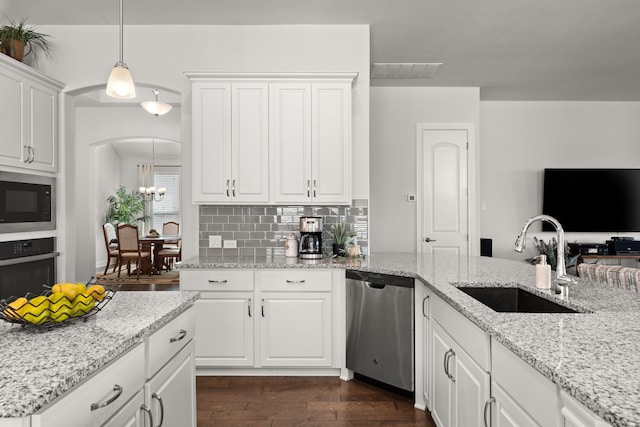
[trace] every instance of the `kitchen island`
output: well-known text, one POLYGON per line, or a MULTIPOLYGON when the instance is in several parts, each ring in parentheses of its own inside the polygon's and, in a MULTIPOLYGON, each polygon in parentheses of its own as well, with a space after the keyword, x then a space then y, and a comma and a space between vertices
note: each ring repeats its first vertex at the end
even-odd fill
MULTIPOLYGON (((50 328, 18 325, 2 322, 0 326, 0 359, 0 426, 30 425, 29 418, 45 412, 79 386, 91 381, 94 376, 134 349, 138 349, 142 359, 145 355, 143 344, 153 335, 187 311, 199 296, 197 292, 121 292, 114 293, 112 300, 99 312, 87 318, 69 321, 50 328)), ((80 425, 81 421, 73 422, 73 414, 68 414, 67 426, 80 425)), ((142 379, 145 363, 137 367, 142 379)), ((79 407, 73 411, 81 412, 79 407)))
POLYGON ((331 258, 311 262, 282 257, 260 258, 214 258, 200 257, 184 260, 177 268, 190 270, 195 269, 352 269, 415 277, 426 284, 428 288, 497 342, 501 344, 574 399, 610 424, 617 426, 640 426, 640 347, 640 297, 633 293, 603 284, 579 280, 578 284, 569 286, 569 299, 560 303, 576 309, 579 313, 498 313, 456 288, 461 285, 506 286, 520 287, 541 294, 547 294, 548 299, 559 299, 547 291, 535 291, 535 268, 524 262, 483 257, 462 257, 443 255, 427 255, 419 258, 412 254, 374 254, 364 259, 331 258))

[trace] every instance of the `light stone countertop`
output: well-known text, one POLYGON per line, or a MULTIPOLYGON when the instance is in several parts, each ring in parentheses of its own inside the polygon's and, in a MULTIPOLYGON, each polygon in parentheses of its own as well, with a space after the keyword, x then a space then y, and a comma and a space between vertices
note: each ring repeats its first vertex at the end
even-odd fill
POLYGON ((149 335, 189 308, 199 296, 199 292, 143 292, 121 291, 115 293, 112 300, 105 305, 102 310, 84 320, 68 321, 51 328, 18 325, 6 322, 0 322, 0 393, 0 425, 3 418, 17 418, 29 416, 91 375, 123 353, 140 343, 149 335))
POLYGON ((470 320, 584 405, 614 426, 640 426, 640 295, 600 283, 588 282, 580 279, 578 284, 570 286, 569 299, 564 301, 546 291, 535 290, 535 267, 525 262, 493 258, 440 255, 427 255, 419 258, 414 254, 392 253, 379 253, 360 259, 333 258, 313 262, 281 257, 244 258, 236 257, 215 258, 199 257, 183 260, 178 269, 255 268, 340 268, 416 277, 470 320), (456 288, 463 284, 469 286, 514 286, 521 287, 575 309, 582 313, 497 313, 456 288))

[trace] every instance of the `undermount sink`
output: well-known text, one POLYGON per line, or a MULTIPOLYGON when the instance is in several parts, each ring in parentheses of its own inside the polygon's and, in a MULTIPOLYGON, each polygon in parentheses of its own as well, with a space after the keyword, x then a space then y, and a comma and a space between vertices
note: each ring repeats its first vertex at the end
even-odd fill
POLYGON ((513 287, 459 287, 457 288, 497 312, 543 313, 579 313, 579 311, 574 310, 544 298, 522 289, 513 287))

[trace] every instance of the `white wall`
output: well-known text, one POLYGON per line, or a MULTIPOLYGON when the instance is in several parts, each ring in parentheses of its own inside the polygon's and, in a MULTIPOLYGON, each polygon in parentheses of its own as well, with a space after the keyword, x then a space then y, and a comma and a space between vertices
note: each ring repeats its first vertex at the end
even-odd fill
MULTIPOLYGON (((182 93, 181 136, 183 147, 182 211, 183 215, 183 255, 187 258, 198 254, 198 210, 190 201, 191 128, 190 84, 183 71, 359 71, 353 94, 353 139, 354 151, 353 174, 353 198, 369 198, 368 162, 361 160, 369 157, 369 29, 368 25, 318 26, 124 26, 124 60, 128 65, 136 82, 168 88, 182 93)), ((97 85, 105 85, 110 71, 118 57, 118 26, 41 26, 41 31, 52 36, 53 62, 40 61, 41 70, 68 85, 65 92, 97 85)), ((90 223, 94 217, 84 218, 82 211, 71 211, 81 204, 86 191, 80 178, 90 173, 86 144, 91 142, 70 134, 67 128, 63 143, 67 145, 62 165, 71 180, 65 187, 72 193, 64 196, 67 221, 81 229, 66 232, 70 239, 65 243, 67 256, 65 273, 80 278, 92 273, 94 263, 93 254, 86 254, 84 248, 94 248, 94 240, 85 236, 95 236, 90 223)), ((72 123, 73 119, 66 117, 65 122, 72 123)))
MULTIPOLYGON (((478 135, 479 121, 479 88, 371 87, 371 94, 370 211, 370 247, 372 252, 412 252, 416 250, 416 202, 406 202, 406 194, 416 194, 417 185, 416 166, 416 127, 418 123, 472 123, 476 130, 476 142, 475 153, 480 148, 478 135)), ((473 179, 472 184, 478 181, 473 179)))
MULTIPOLYGON (((547 239, 555 233, 542 233, 539 226, 530 230, 527 248, 524 255, 514 252, 512 248, 516 237, 527 218, 542 213, 542 197, 543 169, 548 168, 638 168, 640 157, 640 103, 630 102, 524 102, 484 101, 480 104, 480 112, 482 149, 480 155, 480 213, 482 237, 493 239, 493 256, 516 259, 524 259, 536 253, 530 240, 534 235, 547 239)), ((603 242, 611 237, 612 233, 567 233, 568 241, 603 242)), ((567 195, 571 193, 571 185, 567 185, 567 195)))
MULTIPOLYGON (((114 188, 118 188, 120 180, 120 159, 116 152, 110 144, 103 144, 97 147, 93 150, 95 170, 95 179, 92 180, 94 184, 94 193, 98 195, 111 194, 114 188)), ((96 267, 106 265, 107 255, 102 230, 96 231, 95 246, 96 267)), ((102 197, 96 197, 96 208, 94 211, 94 224, 103 224, 105 221, 105 214, 107 206, 106 198, 102 197)))

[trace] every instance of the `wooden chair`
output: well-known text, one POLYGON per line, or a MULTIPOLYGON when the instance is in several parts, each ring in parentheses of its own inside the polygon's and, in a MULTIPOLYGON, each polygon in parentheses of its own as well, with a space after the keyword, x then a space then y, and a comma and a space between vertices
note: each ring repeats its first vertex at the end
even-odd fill
POLYGON ((115 258, 115 263, 113 269, 114 274, 117 266, 118 268, 119 254, 119 250, 117 237, 116 232, 114 227, 111 223, 107 223, 103 225, 103 233, 107 255, 107 263, 104 271, 104 275, 106 275, 112 258, 115 258))
POLYGON ((151 252, 141 250, 138 234, 138 227, 130 224, 120 224, 118 228, 119 260, 118 277, 120 277, 122 262, 127 261, 127 274, 131 276, 131 261, 135 261, 137 269, 137 279, 139 280, 142 267, 142 261, 148 258, 150 266, 151 264, 151 252))
MULTIPOLYGON (((181 258, 181 246, 180 241, 168 241, 163 244, 162 250, 161 248, 156 254, 156 256, 162 259, 162 266, 169 271, 171 270, 174 261, 179 261, 181 258)), ((162 233, 164 235, 179 235, 179 223, 174 221, 170 221, 163 224, 162 233)))

